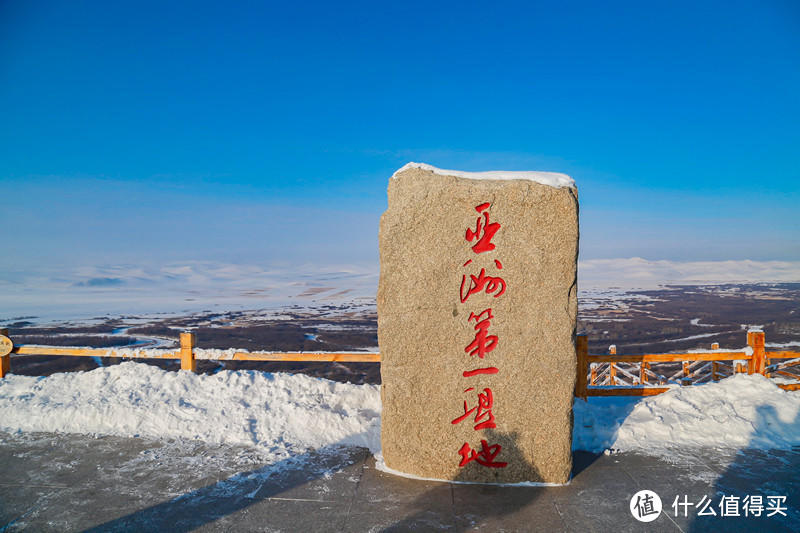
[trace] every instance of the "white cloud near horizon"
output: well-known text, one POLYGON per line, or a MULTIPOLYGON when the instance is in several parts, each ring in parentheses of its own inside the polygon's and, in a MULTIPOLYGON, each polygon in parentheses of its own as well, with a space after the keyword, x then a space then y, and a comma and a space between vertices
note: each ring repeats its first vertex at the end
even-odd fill
MULTIPOLYGON (((0 317, 62 312, 71 317, 78 307, 94 313, 153 312, 231 306, 254 308, 292 304, 331 303, 356 298, 374 299, 378 281, 378 223, 383 204, 323 193, 324 199, 293 198, 291 202, 277 196, 237 193, 213 187, 185 190, 166 181, 131 182, 93 179, 52 179, 20 183, 11 188, 0 216, 6 254, 0 254, 0 317)), ((579 288, 603 287, 650 288, 666 284, 744 282, 800 282, 800 242, 796 237, 800 221, 785 209, 753 209, 741 217, 735 199, 717 195, 711 203, 697 196, 659 193, 660 207, 654 206, 653 191, 620 187, 608 176, 590 176, 581 186, 581 258, 579 262, 579 288), (684 209, 683 215, 663 213, 678 205, 684 209), (637 256, 665 258, 657 261, 637 256)), ((488 166, 493 158, 523 169, 527 165, 556 170, 562 162, 536 158, 530 160, 490 154, 472 161, 475 167, 488 166)), ((440 153, 430 163, 458 168, 440 153)))
MULTIPOLYGON (((364 305, 374 302, 380 267, 376 262, 322 265, 309 262, 290 265, 239 264, 209 261, 183 261, 154 266, 126 265, 84 266, 73 268, 50 267, 33 270, 0 273, 0 289, 4 297, 0 307, 0 320, 27 315, 73 318, 79 315, 178 312, 206 309, 252 309, 281 307, 289 305, 314 306, 357 301, 364 305)), ((592 259, 579 261, 579 287, 581 291, 597 288, 648 289, 666 285, 694 284, 800 282, 800 261, 653 261, 635 257, 615 259, 592 259)))
POLYGON ((623 288, 647 288, 670 284, 734 283, 793 282, 800 282, 800 261, 764 261, 742 260, 712 261, 687 261, 651 260, 635 257, 618 259, 596 259, 580 260, 578 269, 579 285, 587 287, 616 286, 623 288))
MULTIPOLYGON (((45 267, 35 270, 18 271, 13 275, 0 275, 0 285, 28 285, 39 282, 51 287, 62 286, 86 287, 103 285, 97 280, 109 280, 130 286, 153 284, 173 284, 186 286, 209 287, 214 285, 252 289, 265 282, 296 282, 302 284, 315 284, 334 279, 377 279, 380 265, 372 262, 329 264, 307 262, 291 264, 251 264, 216 261, 176 261, 159 265, 127 264, 83 266, 71 268, 45 267)), ((578 260, 579 282, 587 285, 612 283, 624 287, 637 287, 642 283, 653 285, 677 283, 800 282, 800 261, 756 261, 752 260, 692 261, 650 260, 638 257, 626 258, 578 260)))

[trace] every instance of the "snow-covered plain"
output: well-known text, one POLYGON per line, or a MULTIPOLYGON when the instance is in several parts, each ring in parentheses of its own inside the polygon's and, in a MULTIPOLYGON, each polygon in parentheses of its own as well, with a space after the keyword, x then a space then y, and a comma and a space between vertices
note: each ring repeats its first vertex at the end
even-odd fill
MULTIPOLYGON (((269 461, 277 462, 310 451, 339 445, 368 447, 374 454, 380 454, 380 391, 378 386, 345 384, 308 376, 252 371, 220 371, 210 376, 166 371, 142 363, 130 362, 84 372, 35 377, 11 375, 0 381, 0 429, 7 432, 29 432, 42 431, 143 437, 161 439, 195 439, 213 444, 248 445, 269 461)), ((594 451, 631 451, 677 459, 700 447, 734 450, 743 448, 788 449, 800 445, 800 392, 785 392, 763 376, 737 375, 717 383, 679 388, 646 399, 616 398, 590 398, 588 402, 576 399, 573 448, 594 451)))

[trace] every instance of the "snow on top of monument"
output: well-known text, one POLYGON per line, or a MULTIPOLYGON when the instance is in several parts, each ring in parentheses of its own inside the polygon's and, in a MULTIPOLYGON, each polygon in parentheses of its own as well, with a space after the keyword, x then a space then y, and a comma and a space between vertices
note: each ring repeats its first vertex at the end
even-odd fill
POLYGON ((501 171, 469 172, 463 171, 442 169, 423 163, 409 162, 394 173, 392 179, 404 171, 413 168, 417 168, 430 171, 436 174, 446 176, 452 176, 469 179, 482 180, 530 180, 545 185, 558 188, 575 186, 574 180, 566 174, 552 172, 532 171, 501 171))

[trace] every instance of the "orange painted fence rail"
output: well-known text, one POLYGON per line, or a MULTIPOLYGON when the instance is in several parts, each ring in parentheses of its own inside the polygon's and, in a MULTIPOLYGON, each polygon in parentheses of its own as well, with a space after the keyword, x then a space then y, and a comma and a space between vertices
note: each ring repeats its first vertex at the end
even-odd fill
MULTIPOLYGON (((761 374, 766 376, 794 379, 795 383, 779 383, 784 390, 800 390, 800 375, 791 373, 788 369, 800 370, 800 351, 766 351, 764 332, 748 332, 747 339, 752 354, 741 351, 721 351, 716 343, 709 352, 628 355, 617 355, 613 345, 609 354, 596 355, 588 353, 588 338, 582 334, 576 337, 577 374, 574 396, 585 399, 589 396, 646 396, 659 394, 670 389, 666 385, 691 385, 718 380, 736 373, 761 374), (681 363, 679 371, 670 375, 661 375, 651 370, 650 363, 681 363)), ((246 361, 323 362, 359 362, 380 363, 380 353, 356 352, 349 353, 329 352, 236 352, 218 357, 197 357, 195 333, 181 333, 179 350, 163 352, 130 349, 61 347, 34 345, 22 345, 14 346, 7 329, 0 328, 0 379, 11 371, 10 354, 30 355, 112 357, 135 359, 169 359, 181 361, 181 369, 196 372, 198 359, 246 361)))
POLYGON ((748 351, 721 351, 715 342, 710 351, 698 352, 659 354, 617 355, 615 346, 611 346, 608 354, 596 355, 588 353, 588 338, 580 334, 576 339, 577 375, 574 396, 585 399, 589 396, 647 396, 660 394, 670 389, 666 385, 694 385, 718 380, 736 373, 760 374, 770 378, 791 378, 795 383, 781 383, 777 385, 785 390, 800 390, 800 374, 790 373, 788 369, 800 369, 800 351, 765 351, 765 333, 751 330, 747 335, 748 351), (651 363, 681 363, 678 371, 668 375, 658 374, 651 369, 651 363))
POLYGON ((165 359, 181 361, 181 370, 197 372, 197 361, 206 359, 217 360, 252 361, 326 362, 380 362, 380 353, 354 352, 350 353, 330 352, 313 353, 301 352, 236 352, 219 357, 198 358, 195 350, 196 344, 195 333, 180 333, 180 346, 178 350, 157 353, 147 350, 99 348, 60 347, 36 345, 13 345, 6 329, 0 328, 0 379, 10 372, 10 354, 90 357, 117 357, 129 359, 165 359))

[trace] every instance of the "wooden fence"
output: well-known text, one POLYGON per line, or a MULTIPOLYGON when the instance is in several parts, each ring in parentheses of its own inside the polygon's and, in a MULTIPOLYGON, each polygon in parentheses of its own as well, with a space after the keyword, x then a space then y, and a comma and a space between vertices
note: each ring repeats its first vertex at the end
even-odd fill
POLYGON ((761 374, 771 378, 778 377, 793 379, 795 383, 781 383, 777 385, 786 390, 800 390, 800 374, 794 374, 788 370, 800 370, 800 351, 765 351, 765 333, 751 330, 747 335, 748 351, 721 351, 718 344, 713 344, 711 351, 680 353, 628 355, 617 355, 615 347, 610 347, 609 354, 593 355, 588 354, 588 341, 586 336, 578 336, 576 341, 577 363, 577 377, 574 396, 585 399, 589 396, 646 396, 660 394, 670 389, 667 385, 694 385, 718 380, 736 373, 761 374), (655 372, 651 367, 653 363, 671 363, 671 369, 664 374, 655 372), (677 371, 673 367, 679 362, 677 371))
MULTIPOLYGON (((588 354, 588 338, 579 334, 576 340, 577 370, 575 396, 585 399, 589 396, 646 396, 659 394, 668 390, 668 385, 691 385, 715 381, 736 373, 757 373, 770 377, 781 377, 793 379, 795 383, 779 383, 780 387, 787 390, 800 390, 800 374, 794 374, 788 370, 800 370, 800 351, 766 351, 764 332, 748 332, 747 339, 750 351, 720 351, 716 343, 709 352, 627 355, 617 355, 612 348, 609 354, 593 355, 588 354), (680 363, 678 370, 661 374, 650 367, 654 364, 680 363)), ((134 359, 166 359, 181 360, 181 370, 197 372, 196 336, 192 333, 180 333, 180 348, 175 351, 159 352, 125 349, 61 347, 34 345, 14 345, 8 334, 8 329, 0 329, 0 379, 11 371, 10 354, 29 355, 108 357, 118 357, 134 359)), ((328 352, 320 353, 295 352, 233 352, 217 359, 241 361, 342 362, 361 362, 380 363, 380 353, 355 352, 349 353, 328 352)))
MULTIPOLYGON (((14 345, 9 337, 7 329, 0 329, 0 378, 10 371, 10 354, 29 355, 93 357, 117 357, 129 359, 157 359, 180 360, 182 370, 197 372, 196 337, 194 333, 180 333, 180 347, 177 351, 156 352, 145 350, 133 350, 129 349, 62 347, 35 345, 14 345), (10 346, 8 353, 3 355, 4 338, 7 342, 6 346, 10 346)), ((302 352, 236 352, 215 359, 242 361, 282 361, 305 362, 380 362, 380 353, 359 352, 346 353, 334 352, 310 353, 302 352)))

